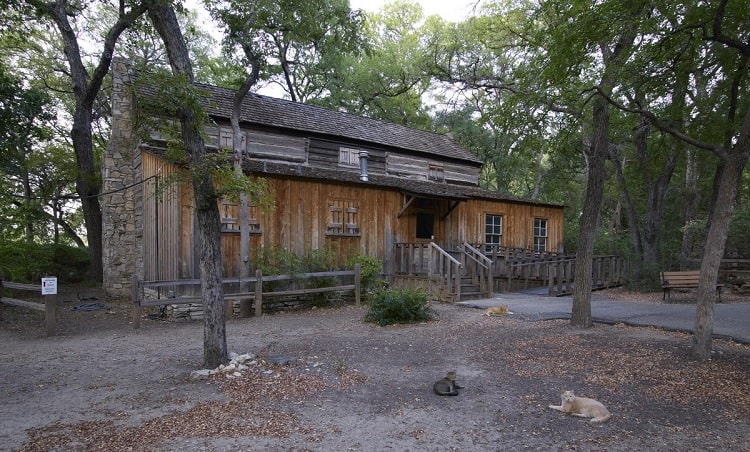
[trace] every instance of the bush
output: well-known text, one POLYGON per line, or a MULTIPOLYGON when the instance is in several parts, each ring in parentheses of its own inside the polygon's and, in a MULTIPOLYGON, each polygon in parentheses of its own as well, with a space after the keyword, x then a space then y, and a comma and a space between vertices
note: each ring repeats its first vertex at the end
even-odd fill
POLYGON ((423 289, 396 289, 380 289, 375 292, 370 303, 369 309, 365 317, 366 321, 383 325, 398 323, 413 323, 430 320, 434 317, 427 301, 428 295, 423 289))
POLYGON ((31 244, 23 242, 5 242, 0 244, 0 269, 4 274, 7 280, 17 282, 39 284, 42 277, 47 276, 57 276, 60 283, 81 281, 87 273, 89 265, 89 257, 86 249, 64 245, 44 244, 31 244))
POLYGON ((359 263, 361 267, 360 272, 360 279, 362 291, 362 295, 365 300, 369 300, 378 287, 383 287, 385 282, 382 278, 383 264, 381 260, 375 257, 363 255, 357 255, 349 258, 346 263, 346 268, 354 268, 355 264, 359 263))

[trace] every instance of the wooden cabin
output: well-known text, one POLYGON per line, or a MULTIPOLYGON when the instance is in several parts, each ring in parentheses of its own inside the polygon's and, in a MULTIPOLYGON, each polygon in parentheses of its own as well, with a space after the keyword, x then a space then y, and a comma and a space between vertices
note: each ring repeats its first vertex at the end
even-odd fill
MULTIPOLYGON (((251 255, 264 247, 279 247, 301 255, 323 248, 334 251, 340 263, 356 253, 382 259, 384 275, 394 282, 434 288, 436 279, 444 282, 434 295, 445 300, 460 298, 459 277, 465 277, 470 262, 483 262, 482 254, 493 247, 522 248, 536 253, 563 252, 563 207, 479 188, 481 161, 448 136, 300 103, 248 93, 241 112, 245 172, 266 179, 272 189, 274 206, 266 211, 255 205, 250 206, 251 255)), ((150 281, 197 278, 198 258, 191 188, 185 178, 170 177, 186 170, 164 159, 165 143, 155 131, 142 141, 135 132, 137 95, 150 95, 146 88, 133 89, 125 62, 114 61, 113 130, 104 161, 104 221, 105 287, 112 292, 128 293, 133 275, 150 281)), ((229 122, 233 90, 200 84, 212 125, 206 128, 208 149, 232 148, 232 132, 229 122)), ((226 199, 220 201, 225 278, 240 275, 238 205, 226 199)))

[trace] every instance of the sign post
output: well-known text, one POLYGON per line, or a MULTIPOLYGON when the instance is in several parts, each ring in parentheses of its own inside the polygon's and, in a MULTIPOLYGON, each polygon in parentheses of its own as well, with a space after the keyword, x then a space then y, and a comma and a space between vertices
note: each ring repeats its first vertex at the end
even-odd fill
POLYGON ((46 334, 49 336, 54 335, 56 324, 56 314, 57 292, 57 277, 43 277, 41 283, 41 292, 45 300, 45 318, 46 334))

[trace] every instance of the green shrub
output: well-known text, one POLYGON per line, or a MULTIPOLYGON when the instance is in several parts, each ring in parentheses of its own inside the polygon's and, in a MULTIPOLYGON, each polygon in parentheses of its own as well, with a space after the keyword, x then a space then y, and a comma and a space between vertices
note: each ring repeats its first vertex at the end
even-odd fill
POLYGON ((381 260, 373 256, 361 255, 355 255, 346 260, 346 267, 353 269, 355 264, 359 263, 361 267, 360 272, 361 284, 364 291, 371 291, 381 286, 382 279, 381 277, 383 264, 381 260))
POLYGON ((87 273, 89 266, 89 257, 86 249, 64 245, 44 244, 31 244, 24 242, 2 242, 0 246, 0 269, 4 274, 7 280, 17 282, 39 284, 42 277, 47 276, 56 276, 60 283, 81 281, 87 273))
POLYGON ((428 296, 427 292, 422 289, 397 289, 379 289, 373 294, 369 309, 365 317, 366 321, 383 325, 398 323, 413 323, 430 320, 434 317, 427 301, 428 296))

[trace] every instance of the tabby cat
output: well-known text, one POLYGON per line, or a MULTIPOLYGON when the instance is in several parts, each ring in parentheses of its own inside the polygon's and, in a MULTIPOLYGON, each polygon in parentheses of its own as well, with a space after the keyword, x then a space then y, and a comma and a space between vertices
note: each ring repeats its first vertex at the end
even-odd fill
POLYGON ((456 381, 456 371, 451 371, 447 373, 446 377, 434 383, 433 387, 433 391, 438 395, 449 396, 455 396, 459 395, 457 389, 463 389, 463 387, 458 385, 456 381))

